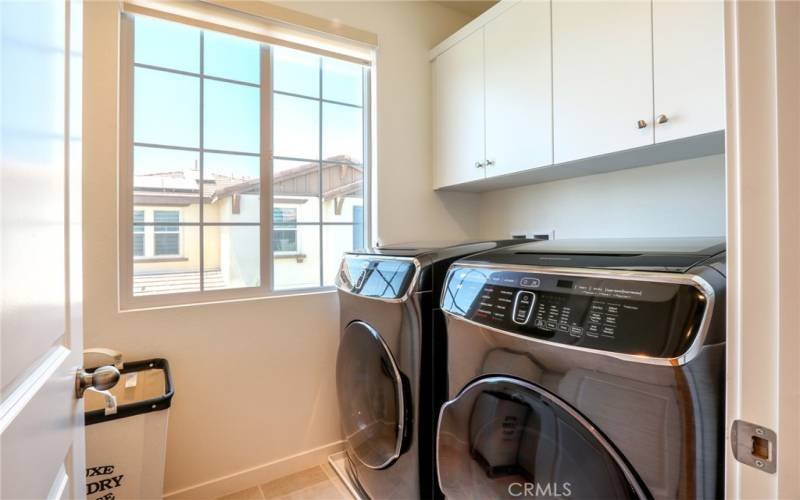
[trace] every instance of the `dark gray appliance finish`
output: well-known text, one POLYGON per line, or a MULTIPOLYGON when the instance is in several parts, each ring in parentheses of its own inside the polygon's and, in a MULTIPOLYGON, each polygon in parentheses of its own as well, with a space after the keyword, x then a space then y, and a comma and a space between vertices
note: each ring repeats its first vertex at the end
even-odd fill
POLYGON ((365 498, 427 498, 440 497, 435 474, 435 423, 439 408, 446 395, 444 332, 444 317, 438 306, 442 285, 449 266, 456 260, 470 254, 519 243, 519 239, 509 241, 395 245, 349 253, 344 256, 336 281, 339 292, 341 316, 341 337, 337 360, 337 390, 350 480, 365 498), (433 369, 441 364, 441 377, 433 369))
POLYGON ((720 239, 657 240, 554 241, 509 247, 461 259, 451 266, 441 299, 447 319, 448 375, 448 402, 442 407, 437 436, 437 467, 441 487, 448 498, 518 497, 525 486, 546 495, 567 494, 579 498, 715 498, 723 496, 725 310, 724 241, 720 239))

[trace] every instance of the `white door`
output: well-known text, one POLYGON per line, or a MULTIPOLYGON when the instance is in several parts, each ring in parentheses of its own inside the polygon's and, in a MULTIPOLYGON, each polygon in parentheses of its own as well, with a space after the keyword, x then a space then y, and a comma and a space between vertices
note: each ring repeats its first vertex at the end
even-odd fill
POLYGON ((577 2, 573 0, 554 0, 552 6, 553 52, 554 162, 559 163, 652 144, 654 140, 652 122, 653 105, 652 78, 651 2, 640 0, 621 2, 577 2), (636 125, 640 120, 644 122, 644 129, 636 125))
POLYGON ((0 87, 3 93, 0 102, 0 218, 0 294, 2 298, 0 334, 0 454, 0 497, 7 500, 85 497, 83 427, 83 403, 75 398, 75 375, 82 363, 81 282, 80 113, 82 29, 80 3, 50 0, 31 2, 0 2, 0 87))
POLYGON ((535 0, 519 2, 485 26, 486 143, 487 177, 506 174, 552 164, 552 110, 551 85, 550 1, 535 0))
POLYGON ((701 0, 691 1, 653 0, 653 42, 655 117, 663 116, 664 123, 655 122, 655 139, 657 143, 725 129, 724 32, 724 4, 722 0, 701 0))
POLYGON ((478 30, 439 56, 433 63, 435 96, 435 137, 436 159, 434 188, 459 184, 484 178, 485 170, 483 166, 485 158, 484 137, 484 39, 483 30, 478 30))

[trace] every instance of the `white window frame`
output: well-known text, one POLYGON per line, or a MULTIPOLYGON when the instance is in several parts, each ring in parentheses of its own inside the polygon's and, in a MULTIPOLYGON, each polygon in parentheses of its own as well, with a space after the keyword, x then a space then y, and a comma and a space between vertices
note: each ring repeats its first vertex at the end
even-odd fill
MULTIPOLYGON (((260 286, 250 287, 137 296, 133 294, 134 265, 132 220, 133 206, 133 148, 134 23, 132 14, 122 12, 120 22, 119 125, 118 252, 119 260, 120 310, 128 310, 176 305, 185 305, 234 300, 325 292, 335 290, 333 286, 324 286, 274 290, 274 253, 272 249, 273 216, 272 163, 272 93, 272 75, 271 46, 261 43, 261 57, 260 100, 261 106, 260 139, 260 190, 261 196, 260 219, 260 286)), ((372 187, 371 166, 373 162, 371 143, 373 118, 372 87, 372 67, 366 66, 362 84, 363 130, 363 219, 364 241, 372 242, 372 187)), ((320 251, 320 285, 324 282, 322 278, 323 256, 320 251)), ((199 245, 203 246, 203 236, 200 230, 199 245)), ((353 62, 350 58, 342 56, 343 60, 353 62)), ((202 258, 200 273, 203 280, 202 258)), ((325 225, 320 221, 320 232, 325 225)), ((298 234, 298 252, 301 244, 298 234)))

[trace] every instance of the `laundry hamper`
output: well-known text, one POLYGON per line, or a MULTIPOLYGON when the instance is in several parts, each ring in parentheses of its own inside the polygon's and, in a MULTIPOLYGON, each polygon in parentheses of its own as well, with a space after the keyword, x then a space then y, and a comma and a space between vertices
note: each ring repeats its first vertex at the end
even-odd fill
POLYGON ((104 396, 87 391, 85 406, 86 440, 86 468, 87 500, 112 500, 127 499, 146 500, 162 498, 167 430, 169 409, 174 392, 168 363, 164 358, 124 363, 119 381, 110 391, 117 398, 117 412, 106 416, 104 396))

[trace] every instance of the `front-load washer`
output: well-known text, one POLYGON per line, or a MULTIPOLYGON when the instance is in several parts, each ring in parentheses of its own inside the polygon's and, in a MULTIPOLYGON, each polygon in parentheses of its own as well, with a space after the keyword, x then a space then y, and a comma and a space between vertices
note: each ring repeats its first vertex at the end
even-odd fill
POLYGON ((722 498, 723 494, 725 322, 725 278, 724 239, 718 238, 635 240, 556 240, 508 247, 458 260, 449 270, 441 299, 447 322, 448 370, 448 401, 442 406, 437 431, 437 469, 441 489, 448 498, 570 497, 575 498, 722 498))
POLYGON ((441 369, 444 375, 444 319, 439 307, 442 285, 449 265, 458 258, 517 242, 510 241, 394 245, 345 254, 336 281, 339 290, 341 331, 336 370, 337 393, 346 454, 346 481, 355 493, 365 498, 394 499, 432 498, 439 495, 435 473, 435 420, 446 393, 445 378, 435 376, 436 357, 442 358, 441 369))

